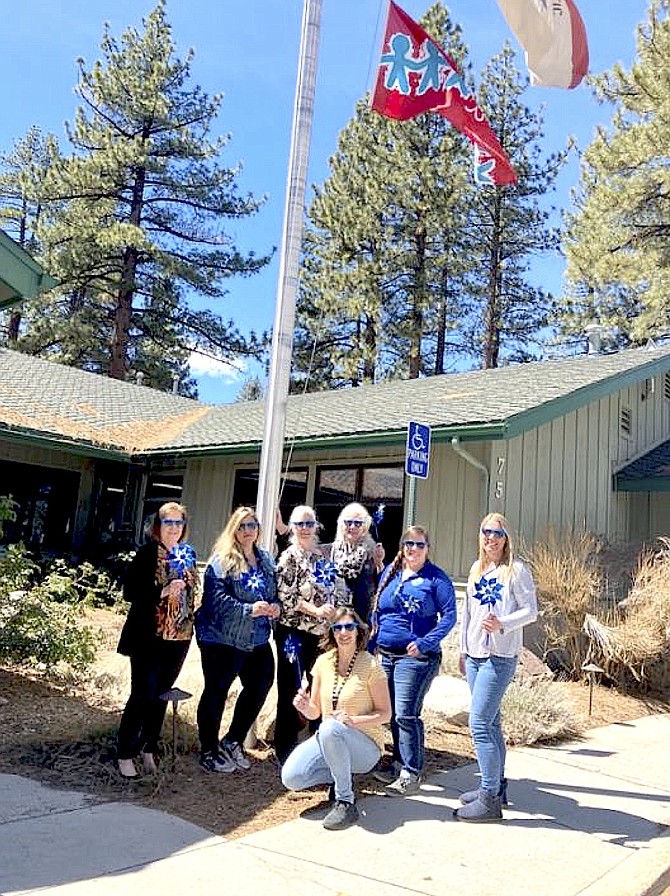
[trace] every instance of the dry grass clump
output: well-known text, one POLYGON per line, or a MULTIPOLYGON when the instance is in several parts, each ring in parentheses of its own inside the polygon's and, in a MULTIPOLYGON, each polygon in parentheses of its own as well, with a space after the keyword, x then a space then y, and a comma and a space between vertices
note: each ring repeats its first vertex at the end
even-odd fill
POLYGON ((585 619, 585 630, 593 646, 593 657, 609 677, 620 678, 622 672, 630 673, 637 682, 644 681, 646 668, 655 663, 670 649, 670 539, 659 539, 657 546, 646 550, 641 554, 637 570, 628 596, 618 609, 618 618, 609 625, 590 615, 585 619))
POLYGON ((546 679, 528 678, 519 679, 515 678, 506 691, 502 706, 503 725, 506 739, 509 745, 526 745, 576 737, 583 733, 584 725, 580 717, 575 714, 573 706, 568 697, 558 690, 556 685, 546 679))
POLYGON ((524 555, 532 571, 537 590, 546 641, 545 656, 550 665, 563 667, 573 678, 579 678, 588 647, 583 627, 586 616, 595 612, 603 584, 603 574, 598 558, 602 543, 589 532, 576 533, 568 529, 558 530, 550 529, 545 537, 524 549, 524 555))

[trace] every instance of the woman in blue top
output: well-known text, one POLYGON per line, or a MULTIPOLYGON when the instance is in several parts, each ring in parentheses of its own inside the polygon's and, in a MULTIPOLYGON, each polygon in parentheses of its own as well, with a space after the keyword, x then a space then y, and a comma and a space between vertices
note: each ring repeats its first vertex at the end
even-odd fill
POLYGON ((202 604, 195 616, 196 639, 200 649, 204 680, 204 690, 198 706, 197 718, 201 747, 200 764, 207 772, 228 772, 251 767, 242 745, 266 698, 274 678, 274 658, 269 641, 273 620, 279 617, 280 607, 277 598, 274 562, 271 555, 257 546, 260 530, 255 511, 249 507, 240 507, 235 510, 214 546, 204 576, 202 604), (230 686, 238 675, 242 686, 227 735, 219 743, 219 730, 230 686))
POLYGON ((381 767, 374 776, 387 783, 386 792, 390 796, 411 794, 418 791, 424 766, 424 728, 420 716, 425 695, 440 666, 441 658, 440 644, 456 623, 456 609, 454 588, 448 576, 428 559, 430 544, 428 533, 422 526, 411 526, 402 536, 398 555, 384 573, 373 604, 373 646, 388 677, 393 713, 391 724, 393 740, 393 762, 388 768, 381 767))
POLYGON ((460 670, 466 675, 471 694, 470 727, 481 776, 480 787, 461 796, 463 807, 453 812, 457 819, 470 822, 496 821, 502 818, 501 804, 507 804, 507 782, 504 775, 506 750, 501 724, 501 702, 514 675, 523 641, 523 627, 537 619, 537 603, 534 582, 529 569, 520 560, 515 559, 507 521, 500 513, 490 513, 482 520, 479 535, 479 556, 471 567, 462 616, 460 670))

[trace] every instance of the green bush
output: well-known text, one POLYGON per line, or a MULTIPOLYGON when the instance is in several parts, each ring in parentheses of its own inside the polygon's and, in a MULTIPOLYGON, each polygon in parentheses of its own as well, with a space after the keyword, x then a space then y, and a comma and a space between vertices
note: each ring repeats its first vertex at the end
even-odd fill
POLYGON ((82 604, 88 607, 100 607, 105 608, 114 607, 121 598, 121 591, 107 572, 94 566, 87 561, 73 567, 62 559, 56 559, 49 565, 41 586, 51 599, 60 603, 82 604))
POLYGON ((77 669, 83 669, 94 660, 99 637, 88 627, 79 624, 81 609, 69 604, 54 603, 41 587, 37 586, 29 591, 15 591, 4 595, 0 607, 0 660, 21 663, 42 664, 48 669, 60 662, 67 662, 77 669))
POLYGON ((0 547, 0 594, 26 589, 36 581, 40 573, 40 569, 30 553, 22 543, 0 547))

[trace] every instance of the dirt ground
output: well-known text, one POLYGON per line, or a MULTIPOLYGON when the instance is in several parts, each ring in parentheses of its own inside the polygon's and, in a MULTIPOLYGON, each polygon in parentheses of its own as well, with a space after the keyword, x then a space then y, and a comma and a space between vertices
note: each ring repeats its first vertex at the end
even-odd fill
MULTIPOLYGON (((173 769, 171 709, 168 713, 164 733, 166 753, 156 776, 142 776, 130 782, 119 777, 115 764, 115 736, 128 685, 127 660, 113 652, 120 619, 110 614, 96 611, 91 621, 106 637, 106 644, 88 681, 53 684, 21 670, 0 667, 0 772, 13 773, 38 779, 53 786, 89 792, 104 800, 125 799, 179 816, 218 834, 232 839, 291 819, 325 805, 326 791, 321 789, 299 794, 287 794, 281 784, 271 749, 261 741, 249 754, 253 762, 251 771, 224 775, 206 774, 197 764, 197 734, 193 720, 197 696, 199 669, 197 649, 193 649, 177 684, 194 694, 180 712, 176 761, 173 769)), ((586 727, 596 727, 670 709, 670 705, 655 700, 623 694, 604 687, 595 687, 591 717, 588 713, 589 689, 580 683, 558 683, 553 686, 567 692, 576 712, 583 716, 586 727)), ((428 773, 453 767, 472 761, 473 753, 468 728, 431 719, 426 732, 428 773)), ((381 786, 369 775, 357 780, 360 794, 381 793, 381 786)))

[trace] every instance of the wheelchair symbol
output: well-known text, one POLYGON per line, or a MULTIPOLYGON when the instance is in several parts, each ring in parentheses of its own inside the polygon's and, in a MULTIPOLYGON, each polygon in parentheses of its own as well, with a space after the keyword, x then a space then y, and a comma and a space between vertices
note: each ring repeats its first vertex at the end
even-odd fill
POLYGON ((411 441, 412 449, 418 451, 422 451, 425 447, 425 443, 423 437, 417 424, 411 437, 411 441))

